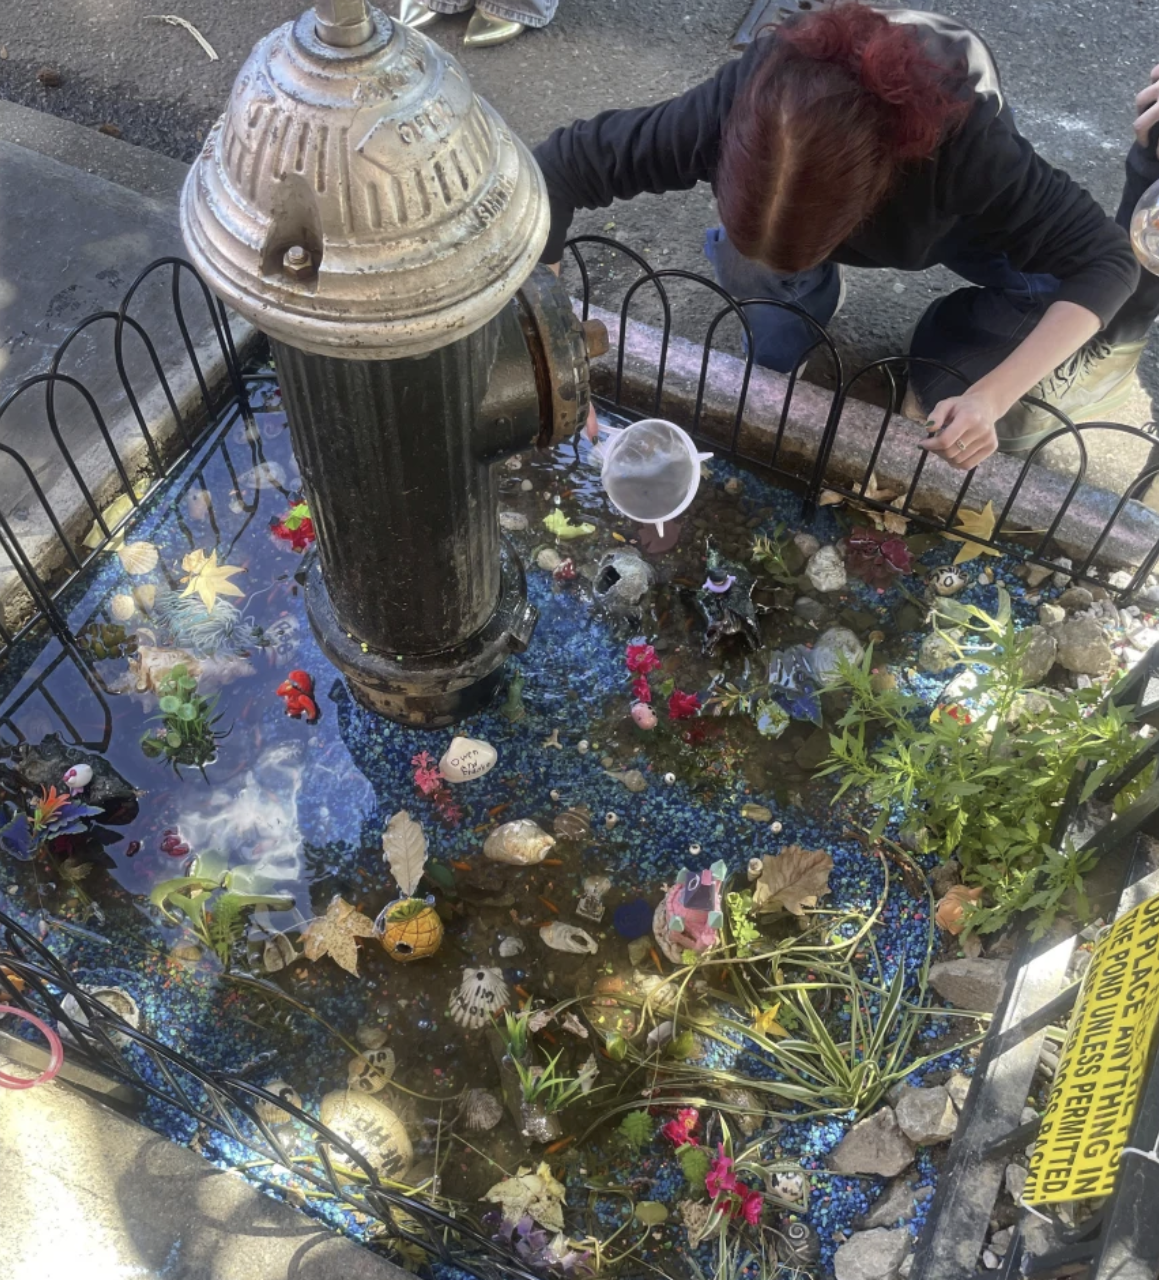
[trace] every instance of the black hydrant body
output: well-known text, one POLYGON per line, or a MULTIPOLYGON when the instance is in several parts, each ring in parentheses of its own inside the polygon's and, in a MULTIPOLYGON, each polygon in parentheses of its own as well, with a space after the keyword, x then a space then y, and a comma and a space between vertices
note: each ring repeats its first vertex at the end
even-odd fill
POLYGON ((319 642, 363 704, 393 719, 430 728, 452 723, 485 705, 499 682, 505 657, 528 644, 536 620, 518 558, 500 536, 495 465, 515 452, 562 439, 583 424, 589 402, 585 335, 557 278, 534 265, 547 234, 547 202, 542 180, 528 152, 470 87, 458 65, 434 43, 356 0, 329 0, 259 42, 239 75, 230 104, 191 172, 182 198, 182 227, 193 261, 215 292, 268 335, 318 543, 307 570, 307 611, 319 642))

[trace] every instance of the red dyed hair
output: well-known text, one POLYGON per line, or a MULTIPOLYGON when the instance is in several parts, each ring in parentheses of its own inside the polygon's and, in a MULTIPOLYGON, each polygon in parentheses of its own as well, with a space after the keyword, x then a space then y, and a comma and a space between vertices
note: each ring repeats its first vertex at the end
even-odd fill
POLYGON ((877 208, 906 164, 933 156, 943 138, 965 118, 972 106, 965 89, 965 68, 944 66, 929 58, 912 28, 892 23, 880 13, 855 1, 806 15, 780 28, 766 55, 735 102, 724 127, 716 194, 723 227, 740 253, 785 273, 818 265, 877 208))

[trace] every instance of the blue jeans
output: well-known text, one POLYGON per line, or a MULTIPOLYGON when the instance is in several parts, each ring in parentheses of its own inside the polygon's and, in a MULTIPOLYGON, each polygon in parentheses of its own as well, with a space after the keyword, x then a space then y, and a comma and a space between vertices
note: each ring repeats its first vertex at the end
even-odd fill
MULTIPOLYGON (((1013 268, 1005 255, 991 255, 945 246, 942 264, 971 284, 933 302, 920 318, 911 338, 910 355, 943 363, 961 372, 961 378, 916 363, 910 370, 910 384, 922 409, 928 412, 940 399, 959 393, 1001 363, 1038 323, 1060 285, 1052 275, 1024 273, 1013 268)), ((705 250, 721 286, 738 299, 767 298, 794 303, 824 325, 833 317, 840 292, 840 269, 831 262, 788 277, 741 256, 719 227, 707 232, 705 250)), ((745 310, 753 335, 755 363, 784 373, 794 368, 817 341, 816 332, 799 317, 775 307, 749 305, 745 310)))

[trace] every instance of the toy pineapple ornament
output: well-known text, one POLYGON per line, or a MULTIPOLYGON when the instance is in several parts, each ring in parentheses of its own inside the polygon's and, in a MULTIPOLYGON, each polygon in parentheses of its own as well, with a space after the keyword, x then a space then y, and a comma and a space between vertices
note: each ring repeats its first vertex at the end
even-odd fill
POLYGON ((427 842, 421 826, 404 810, 395 814, 389 821, 382 837, 384 856, 402 896, 386 906, 375 921, 375 929, 390 958, 406 963, 436 954, 443 939, 443 924, 434 907, 434 897, 419 898, 414 896, 422 877, 427 857, 427 842))

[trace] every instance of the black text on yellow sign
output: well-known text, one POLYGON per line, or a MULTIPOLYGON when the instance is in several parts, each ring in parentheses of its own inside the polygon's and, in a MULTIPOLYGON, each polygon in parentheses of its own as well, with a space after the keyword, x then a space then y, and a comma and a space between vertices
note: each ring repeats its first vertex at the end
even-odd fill
POLYGON ((1023 1197, 1024 1204, 1042 1204, 1103 1197, 1112 1191, 1121 1153, 1126 1143, 1159 1017, 1159 900, 1156 896, 1120 918, 1097 947, 1087 971, 1044 1116, 1023 1197))

